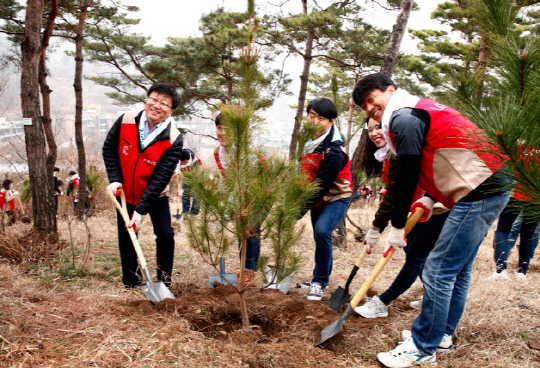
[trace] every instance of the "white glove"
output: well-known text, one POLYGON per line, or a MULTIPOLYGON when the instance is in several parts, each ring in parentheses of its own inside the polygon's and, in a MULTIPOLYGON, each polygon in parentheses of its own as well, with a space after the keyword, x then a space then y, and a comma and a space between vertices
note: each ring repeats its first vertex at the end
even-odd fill
POLYGON ((122 183, 118 182, 113 182, 108 185, 107 190, 111 189, 114 196, 119 196, 120 194, 119 190, 123 189, 122 188, 122 183))
POLYGON ((137 232, 137 230, 139 226, 143 216, 136 211, 134 211, 131 219, 128 225, 128 228, 133 228, 134 232, 137 232))
POLYGON ((405 230, 404 228, 400 229, 398 229, 392 226, 389 233, 387 241, 387 247, 391 246, 395 249, 402 248, 406 246, 407 244, 405 238, 405 230))
POLYGON ((381 236, 379 230, 375 229, 370 226, 370 227, 365 237, 364 245, 365 244, 366 245, 368 254, 371 254, 372 249, 378 242, 381 236))
POLYGON ((417 221, 418 223, 428 221, 430 218, 433 212, 433 208, 435 203, 430 197, 424 196, 412 204, 411 209, 410 207, 410 212, 414 212, 414 209, 419 207, 424 209, 424 213, 422 217, 417 221))

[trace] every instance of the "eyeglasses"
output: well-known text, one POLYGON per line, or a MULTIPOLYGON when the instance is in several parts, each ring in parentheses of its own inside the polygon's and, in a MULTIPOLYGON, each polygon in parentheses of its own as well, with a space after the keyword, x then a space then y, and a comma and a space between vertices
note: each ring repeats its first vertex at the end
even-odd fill
POLYGON ((172 109, 172 106, 170 106, 167 104, 153 97, 148 97, 147 102, 148 103, 156 104, 161 107, 168 107, 172 109))

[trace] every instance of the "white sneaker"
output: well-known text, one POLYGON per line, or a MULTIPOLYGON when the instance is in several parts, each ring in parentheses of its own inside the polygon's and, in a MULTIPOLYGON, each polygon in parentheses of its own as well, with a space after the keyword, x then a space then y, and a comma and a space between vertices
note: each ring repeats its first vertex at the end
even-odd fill
POLYGON ((384 353, 378 353, 377 358, 381 364, 388 368, 407 368, 420 363, 430 363, 434 365, 436 364, 436 354, 428 356, 423 356, 417 348, 412 337, 410 337, 399 344, 394 350, 384 353))
POLYGON ((388 307, 382 302, 380 300, 377 296, 375 296, 369 300, 363 305, 354 309, 360 315, 365 318, 371 318, 388 317, 388 307))
POLYGON ((509 279, 509 277, 506 270, 503 270, 499 273, 496 271, 490 276, 485 280, 505 280, 509 279))
POLYGON ((413 309, 420 310, 422 309, 422 305, 423 297, 419 299, 421 300, 415 301, 410 302, 410 305, 413 309))
POLYGON ((521 272, 516 272, 516 280, 521 281, 527 281, 527 275, 521 272))
POLYGON ((313 281, 310 285, 310 290, 307 296, 307 300, 313 301, 317 301, 322 299, 323 295, 324 295, 322 286, 318 283, 313 281))
MULTIPOLYGON (((452 336, 448 334, 444 334, 443 338, 441 342, 437 348, 437 352, 442 353, 444 354, 453 350, 453 343, 452 336)), ((401 335, 403 340, 406 340, 412 336, 412 335, 410 330, 402 330, 401 335)))

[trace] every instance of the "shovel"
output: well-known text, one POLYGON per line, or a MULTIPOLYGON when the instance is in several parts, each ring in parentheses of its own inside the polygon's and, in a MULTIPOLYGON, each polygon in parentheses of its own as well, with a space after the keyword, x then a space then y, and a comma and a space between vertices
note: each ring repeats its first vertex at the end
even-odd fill
POLYGON ((180 188, 180 184, 178 178, 179 177, 176 177, 177 187, 177 193, 176 200, 177 210, 175 215, 173 215, 173 218, 178 221, 180 221, 181 217, 180 212, 179 214, 180 204, 180 193, 179 195, 180 188))
POLYGON ((221 257, 220 262, 220 274, 218 275, 210 275, 209 278, 209 285, 212 289, 216 287, 215 283, 224 284, 230 284, 235 286, 237 282, 236 276, 235 274, 227 273, 225 271, 225 262, 224 257, 221 257))
POLYGON ((127 230, 129 234, 138 257, 139 263, 147 283, 142 285, 141 284, 141 289, 152 302, 159 302, 165 299, 175 299, 175 298, 171 291, 161 282, 153 282, 152 277, 136 235, 132 227, 128 227, 130 220, 128 214, 125 197, 123 192, 121 192, 122 207, 117 201, 111 189, 107 190, 109 196, 122 216, 125 222, 127 230))
MULTIPOLYGON (((393 247, 389 247, 385 252, 371 273, 353 298, 340 318, 332 324, 324 329, 321 334, 321 339, 318 345, 322 344, 332 337, 341 332, 343 325, 348 317, 352 314, 353 310, 357 307, 360 301, 365 295, 377 277, 393 255, 395 251, 393 247)), ((417 222, 422 216, 425 210, 417 207, 414 213, 409 216, 405 229, 405 234, 408 234, 417 222)))
POLYGON ((339 313, 341 309, 347 302, 351 296, 349 293, 349 287, 352 281, 356 275, 365 258, 367 254, 367 245, 363 250, 357 261, 354 266, 348 278, 344 290, 340 285, 332 295, 327 303, 330 308, 339 313))
POLYGON ((286 277, 281 280, 279 278, 279 272, 276 273, 275 266, 268 265, 265 273, 265 277, 266 283, 264 283, 263 287, 267 287, 270 289, 277 289, 283 293, 283 294, 287 294, 290 289, 293 282, 294 277, 294 273, 286 277))

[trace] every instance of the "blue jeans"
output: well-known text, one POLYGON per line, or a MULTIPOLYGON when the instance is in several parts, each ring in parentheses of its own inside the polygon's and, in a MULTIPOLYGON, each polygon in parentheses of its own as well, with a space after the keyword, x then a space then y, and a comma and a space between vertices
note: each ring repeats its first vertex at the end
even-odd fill
POLYGON ((333 262, 332 247, 332 233, 344 214, 350 202, 351 198, 345 198, 336 201, 330 202, 318 207, 311 209, 311 220, 313 229, 315 244, 315 266, 312 281, 321 284, 322 287, 326 287, 329 282, 329 278, 332 271, 333 262))
POLYGON ((410 288, 422 271, 425 262, 429 254, 434 247, 438 239, 444 224, 450 212, 449 211, 444 213, 432 216, 427 222, 418 223, 407 236, 407 246, 403 249, 406 253, 406 260, 401 270, 391 285, 379 298, 385 305, 389 304, 410 288))
MULTIPOLYGON (((257 271, 257 265, 259 260, 260 252, 260 225, 257 225, 254 230, 255 235, 247 239, 246 246, 246 250, 245 271, 257 271)), ((239 247, 239 254, 241 258, 241 242, 239 239, 238 243, 239 247)))
POLYGON ((186 213, 194 215, 197 215, 199 212, 199 199, 191 195, 191 188, 187 185, 183 183, 182 182, 182 187, 183 191, 182 196, 182 214, 186 213), (191 198, 193 198, 193 203, 191 203, 191 198))
MULTIPOLYGON (((510 252, 516 242, 517 237, 511 235, 514 222, 520 213, 512 210, 512 206, 517 200, 511 198, 508 204, 500 215, 495 237, 496 246, 495 251, 496 264, 498 270, 505 270, 507 267, 507 259, 510 252)), ((540 223, 528 221, 526 215, 519 231, 520 239, 519 256, 518 271, 526 274, 528 269, 530 260, 533 256, 539 240, 536 234, 536 229, 540 223)))
POLYGON ((473 202, 457 202, 451 210, 433 250, 429 255, 424 266, 422 278, 424 285, 424 293, 421 313, 412 324, 411 331, 416 346, 426 355, 433 355, 445 334, 453 334, 463 312, 470 284, 473 261, 488 230, 505 207, 509 197, 509 192, 473 202))

